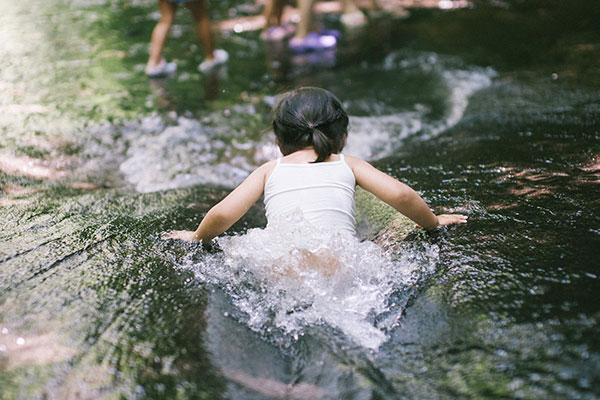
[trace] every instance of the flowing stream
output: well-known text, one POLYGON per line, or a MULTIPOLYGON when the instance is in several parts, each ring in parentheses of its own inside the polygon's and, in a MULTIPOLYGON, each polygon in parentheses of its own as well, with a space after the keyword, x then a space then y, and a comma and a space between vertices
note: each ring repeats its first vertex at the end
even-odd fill
MULTIPOLYGON (((219 32, 217 44, 231 53, 227 70, 203 76, 194 69, 202 59, 188 13, 181 9, 164 54, 178 63, 177 76, 149 81, 143 74, 149 36, 158 16, 153 1, 63 0, 26 5, 10 2, 0 20, 0 187, 0 399, 152 398, 311 399, 600 398, 600 329, 598 247, 600 240, 600 95, 599 35, 590 25, 599 14, 583 0, 569 8, 530 9, 512 2, 447 11, 412 8, 408 20, 380 14, 358 35, 346 32, 336 53, 298 57, 260 41, 257 31, 219 32), (362 240, 313 231, 298 215, 266 230, 262 203, 255 205, 210 252, 195 245, 159 240, 163 231, 194 228, 208 210, 259 165, 278 156, 268 118, 277 93, 302 84, 329 88, 343 101, 351 118, 346 153, 360 157, 415 188, 437 212, 467 213, 470 223, 426 234, 415 230, 404 239, 362 240), (306 267, 306 250, 319 249, 334 259, 321 272, 306 267), (538 43, 530 38, 541 34, 553 39, 538 43)), ((261 10, 253 2, 211 2, 214 21, 255 15, 261 10)), ((377 220, 360 219, 361 238, 371 238, 377 220)), ((324 14, 321 21, 341 29, 335 14, 324 14)))

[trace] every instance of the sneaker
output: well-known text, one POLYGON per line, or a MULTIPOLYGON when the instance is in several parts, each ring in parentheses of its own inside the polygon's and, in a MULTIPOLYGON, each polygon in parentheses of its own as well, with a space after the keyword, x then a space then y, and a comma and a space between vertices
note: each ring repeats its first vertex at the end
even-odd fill
POLYGON ((333 48, 336 46, 338 39, 332 32, 325 32, 321 34, 314 32, 309 32, 306 37, 302 38, 293 37, 290 41, 289 46, 293 51, 298 53, 324 50, 333 48))
POLYGON ((151 78, 162 77, 175 73, 177 67, 176 63, 172 62, 167 62, 163 57, 159 64, 155 66, 146 66, 145 71, 146 75, 151 78))
POLYGON ((227 62, 229 57, 228 53, 222 49, 216 49, 213 53, 213 59, 206 59, 201 63, 199 64, 198 69, 201 72, 205 73, 214 69, 223 64, 227 62))

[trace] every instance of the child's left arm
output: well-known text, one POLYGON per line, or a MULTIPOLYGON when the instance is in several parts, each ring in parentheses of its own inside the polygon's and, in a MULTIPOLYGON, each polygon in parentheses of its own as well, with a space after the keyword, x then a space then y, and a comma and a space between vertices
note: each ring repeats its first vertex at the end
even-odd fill
POLYGON ((265 182, 269 172, 272 168, 272 162, 269 162, 256 169, 235 189, 219 203, 210 209, 199 225, 196 231, 175 230, 163 235, 161 239, 177 239, 189 242, 200 242, 207 243, 215 237, 224 232, 228 229, 244 215, 248 210, 263 194, 265 182))
POLYGON ((418 193, 408 186, 374 167, 367 162, 351 156, 346 156, 345 158, 355 175, 357 184, 364 189, 370 192, 383 201, 393 207, 398 211, 412 220, 419 226, 429 230, 434 229, 437 227, 457 223, 467 223, 467 217, 459 214, 453 214, 435 215, 418 193))

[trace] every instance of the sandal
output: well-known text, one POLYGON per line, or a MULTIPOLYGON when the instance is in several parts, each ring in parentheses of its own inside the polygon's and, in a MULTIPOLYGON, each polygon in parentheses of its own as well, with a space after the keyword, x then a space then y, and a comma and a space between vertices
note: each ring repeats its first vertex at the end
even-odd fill
POLYGON ((299 53, 324 50, 333 48, 336 46, 338 39, 334 34, 327 32, 322 33, 310 32, 303 38, 299 38, 295 37, 290 40, 289 47, 295 52, 299 53))

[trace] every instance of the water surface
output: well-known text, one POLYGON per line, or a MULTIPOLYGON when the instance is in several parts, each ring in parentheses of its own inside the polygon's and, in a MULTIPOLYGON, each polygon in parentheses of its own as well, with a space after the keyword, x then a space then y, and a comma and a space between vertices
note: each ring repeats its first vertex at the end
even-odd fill
MULTIPOLYGON (((355 37, 348 32, 337 53, 318 58, 296 58, 261 43, 256 32, 219 34, 219 45, 230 51, 231 63, 223 73, 203 77, 194 70, 201 58, 187 15, 183 11, 165 54, 178 62, 179 73, 171 79, 149 81, 143 74, 149 36, 156 17, 153 2, 58 1, 33 7, 10 4, 0 22, 3 40, 0 69, 2 224, 0 231, 0 398, 233 398, 237 399, 556 398, 590 399, 600 397, 600 348, 598 326, 599 164, 598 35, 593 23, 598 11, 582 0, 568 9, 554 3, 470 8, 451 12, 415 10, 407 21, 381 16, 355 37), (317 85, 332 90, 343 100, 351 117, 347 154, 358 155, 417 189, 435 210, 469 214, 469 224, 426 234, 414 233, 404 242, 386 242, 383 250, 366 242, 356 246, 332 237, 326 248, 345 252, 344 270, 331 276, 304 271, 299 280, 263 263, 262 243, 275 242, 284 255, 290 242, 306 247, 303 223, 297 221, 274 232, 257 230, 266 224, 260 203, 221 242, 222 251, 207 252, 194 245, 160 241, 160 233, 173 228, 194 228, 206 211, 259 164, 277 155, 269 125, 269 110, 278 92, 299 85, 317 85)), ((214 4, 214 20, 256 13, 253 3, 214 4)), ((339 28, 336 17, 329 15, 323 21, 339 28)))

